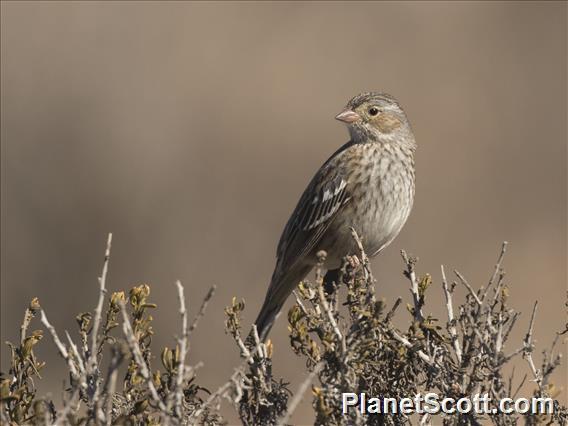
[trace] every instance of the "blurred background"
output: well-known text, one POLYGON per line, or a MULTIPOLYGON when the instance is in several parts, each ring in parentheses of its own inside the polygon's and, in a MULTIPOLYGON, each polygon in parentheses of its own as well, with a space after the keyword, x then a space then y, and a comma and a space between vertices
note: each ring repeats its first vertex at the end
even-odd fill
MULTIPOLYGON (((390 304, 399 296, 411 301, 399 254, 401 248, 420 257, 419 271, 434 275, 428 310, 445 319, 439 264, 461 271, 476 288, 488 282, 503 239, 511 242, 505 262, 512 305, 523 313, 506 352, 521 345, 534 299, 540 302, 535 329, 537 360, 566 321, 567 260, 567 133, 567 6, 565 2, 352 3, 332 2, 300 3, 1 2, 1 340, 17 341, 24 308, 36 295, 56 328, 75 330, 75 314, 94 309, 107 232, 115 233, 107 287, 114 291, 149 282, 156 303, 154 353, 171 344, 179 328, 175 279, 183 281, 193 314, 212 283, 219 289, 192 340, 190 362, 205 361, 198 382, 214 390, 225 381, 239 362, 237 348, 224 331, 224 309, 234 295, 246 301, 245 319, 247 326, 256 316, 272 271, 278 237, 305 186, 319 165, 348 138, 346 129, 333 118, 351 97, 361 91, 378 90, 394 94, 406 109, 418 140, 416 201, 411 217, 399 237, 373 263, 380 293, 390 304)), ((289 348, 285 321, 281 318, 272 333, 275 349, 275 374, 290 380, 293 391, 305 377, 304 363, 289 348)), ((39 390, 61 400, 65 367, 49 337, 43 339, 36 354, 49 363, 39 390)), ((310 422, 310 395, 292 419, 294 423, 310 422)), ((566 387, 566 363, 557 372, 557 385, 566 387)), ((8 348, 3 345, 1 368, 8 370, 8 348)), ((528 369, 521 359, 519 381, 528 369)), ((225 411, 232 423, 236 420, 230 407, 225 411)))

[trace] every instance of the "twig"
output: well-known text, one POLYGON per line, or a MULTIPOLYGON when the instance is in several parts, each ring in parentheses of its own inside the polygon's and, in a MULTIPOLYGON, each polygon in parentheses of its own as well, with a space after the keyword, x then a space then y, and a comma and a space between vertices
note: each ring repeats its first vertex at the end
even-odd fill
POLYGON ((471 286, 458 270, 454 270, 454 272, 459 279, 462 284, 467 288, 469 292, 473 297, 478 305, 481 306, 482 302, 476 293, 471 286))
MULTIPOLYGON (((257 329, 256 324, 253 323, 251 332, 255 345, 254 353, 257 353, 260 359, 265 359, 267 356, 267 349, 266 344, 261 341, 257 329)), ((270 391, 269 386, 266 382, 266 363, 262 362, 258 362, 252 365, 253 371, 259 380, 262 388, 264 391, 268 392, 270 391), (260 373, 258 373, 259 367, 260 369, 260 373)))
POLYGON ((113 346, 113 353, 107 375, 107 379, 105 385, 105 393, 106 397, 105 410, 105 425, 110 426, 112 422, 113 396, 115 391, 118 373, 118 367, 122 360, 123 356, 121 352, 113 346))
POLYGON ((54 422, 53 426, 65 425, 69 424, 67 417, 74 409, 75 401, 79 399, 80 393, 78 387, 75 387, 73 393, 71 397, 68 401, 63 404, 63 409, 59 411, 57 417, 54 422))
POLYGON ((391 309, 387 314, 385 317, 385 323, 389 323, 391 320, 402 301, 402 297, 398 297, 391 309))
POLYGON ((187 349, 188 332, 187 327, 187 313, 185 303, 184 289, 180 281, 176 281, 176 284, 178 292, 178 296, 180 307, 179 312, 181 316, 182 324, 182 336, 178 339, 180 347, 180 353, 175 389, 175 413, 178 418, 182 418, 182 406, 183 384, 185 369, 185 361, 187 349))
POLYGON ((516 356, 523 352, 524 351, 524 347, 520 347, 509 354, 503 357, 500 363, 500 365, 504 365, 516 356))
POLYGON ((91 349, 86 364, 87 374, 93 377, 92 382, 94 386, 94 390, 92 400, 93 409, 97 418, 97 422, 104 422, 104 414, 98 405, 99 399, 100 389, 98 377, 98 364, 97 360, 98 354, 98 334, 102 316, 102 312, 106 291, 106 278, 108 270, 112 240, 112 233, 109 233, 108 235, 101 277, 98 279, 100 288, 98 302, 95 310, 93 322, 93 327, 91 331, 91 349))
POLYGON ((508 339, 509 335, 511 332, 520 314, 517 312, 515 312, 509 321, 509 324, 506 331, 504 331, 503 338, 503 343, 505 343, 508 339))
POLYGON ((72 352, 75 358, 79 368, 80 373, 86 376, 86 372, 84 363, 82 358, 79 353, 78 349, 76 345, 72 340, 66 329, 65 333, 70 346, 72 352))
POLYGON ((502 244, 500 254, 493 273, 490 279, 486 288, 481 297, 481 301, 483 302, 488 293, 490 288, 493 284, 494 283, 497 276, 501 270, 502 263, 505 255, 508 244, 509 243, 505 240, 502 244))
POLYGON ((203 402, 199 408, 194 411, 188 419, 188 424, 195 424, 194 422, 201 416, 207 407, 209 407, 215 400, 221 396, 230 388, 232 384, 237 382, 239 376, 244 375, 244 367, 246 364, 246 360, 238 367, 235 370, 228 381, 221 386, 214 392, 210 394, 206 401, 203 402))
POLYGON ((344 337, 340 330, 331 310, 328 303, 323 290, 323 282, 319 281, 317 286, 318 292, 321 304, 340 343, 342 352, 344 355, 347 351, 346 342, 344 337))
POLYGON ((251 351, 250 351, 245 343, 242 339, 239 331, 239 333, 233 336, 235 341, 239 347, 239 348, 241 352, 241 357, 245 359, 250 365, 254 364, 254 360, 252 354, 257 352, 255 351, 257 350, 251 351))
POLYGON ((54 342, 57 347, 60 354, 64 359, 66 361, 73 378, 77 379, 79 375, 75 366, 65 346, 59 338, 55 329, 49 322, 42 308, 41 313, 41 321, 48 330, 52 336, 54 342))
POLYGON ((102 315, 102 310, 104 302, 104 298, 107 291, 106 288, 106 279, 108 268, 112 238, 112 233, 109 233, 108 235, 101 277, 98 278, 100 287, 98 302, 95 311, 93 322, 93 327, 91 333, 92 338, 90 355, 89 358, 89 363, 92 368, 96 363, 96 359, 98 340, 98 332, 102 315))
MULTIPOLYGON (((265 346, 265 344, 260 345, 258 344, 260 340, 257 332, 256 325, 253 325, 251 333, 252 339, 255 341, 256 345, 253 349, 249 350, 242 340, 239 334, 232 336, 241 350, 241 357, 244 359, 241 364, 237 367, 235 369, 229 380, 222 385, 214 392, 210 394, 206 401, 203 402, 191 415, 188 419, 188 424, 195 424, 195 422, 202 415, 206 408, 210 406, 215 400, 224 395, 227 390, 233 385, 235 386, 237 392, 240 392, 239 376, 244 376, 245 367, 249 364, 254 364, 254 360, 253 356, 260 350, 261 346, 265 346)), ((240 400, 240 396, 232 401, 237 402, 240 400)))
POLYGON ((303 303, 300 296, 298 294, 296 290, 293 290, 292 292, 295 298, 296 302, 305 315, 308 316, 308 312, 307 309, 303 303))
POLYGON ((138 343, 135 337, 126 311, 124 302, 120 301, 120 305, 123 318, 123 332, 127 340, 128 345, 142 376, 145 380, 147 386, 154 401, 162 412, 167 415, 167 408, 158 393, 155 387, 147 365, 143 357, 138 343))
POLYGON ((419 292, 419 288, 414 267, 416 260, 413 258, 409 258, 407 254, 404 250, 401 250, 401 256, 402 256, 407 268, 405 275, 409 280, 411 284, 411 292, 413 297, 414 309, 414 315, 415 321, 420 322, 424 320, 422 309, 423 302, 421 299, 419 292))
MULTIPOLYGON (((26 309, 23 321, 20 328, 20 345, 23 346, 25 342, 27 331, 28 328, 31 321, 35 315, 34 311, 32 310, 31 306, 27 308, 26 309)), ((37 298, 34 298, 30 304, 31 305, 35 303, 39 305, 37 301, 37 298)))
POLYGON ((518 394, 518 393, 524 384, 527 378, 527 375, 525 374, 522 380, 518 386, 516 390, 512 395, 511 398, 515 399, 518 394))
POLYGON ((424 426, 431 425, 431 423, 430 414, 427 413, 423 415, 420 420, 420 425, 426 425, 424 426))
MULTIPOLYGON (((390 333, 392 336, 406 347, 410 349, 414 349, 412 343, 408 340, 402 336, 398 334, 395 330, 391 330, 390 333)), ((421 350, 417 350, 416 352, 420 358, 428 364, 433 367, 435 367, 433 362, 431 358, 421 350)))
POLYGON ((534 322, 538 304, 538 300, 534 305, 533 308, 530 321, 529 328, 525 337, 524 341, 524 345, 523 356, 527 361, 533 374, 535 382, 536 382, 540 390, 542 390, 542 377, 539 370, 536 367, 532 358, 532 352, 533 348, 532 343, 532 338, 534 322))
POLYGON ((293 413, 303 398, 303 396, 314 378, 319 372, 323 366, 323 362, 320 362, 315 365, 314 368, 306 378, 301 384, 298 389, 289 405, 285 415, 280 418, 277 424, 279 426, 283 426, 287 425, 290 418, 293 413))
POLYGON ((216 286, 214 284, 209 290, 203 301, 199 311, 197 315, 195 317, 193 321, 188 330, 188 338, 195 329, 201 317, 203 317, 205 313, 208 304, 214 295, 216 290, 216 286))
POLYGON ((499 312, 498 323, 497 335, 496 336, 495 343, 494 360, 496 361, 502 350, 503 340, 503 321, 502 314, 503 313, 499 312))
POLYGON ((452 297, 451 293, 448 287, 444 266, 441 264, 442 286, 446 301, 446 307, 448 315, 448 325, 450 334, 454 347, 459 364, 461 365, 462 359, 462 352, 455 324, 453 308, 452 297))
POLYGON ((354 228, 350 226, 351 233, 357 245, 360 255, 361 261, 363 265, 367 278, 374 282, 374 278, 371 270, 369 264, 369 259, 364 249, 361 239, 354 228))

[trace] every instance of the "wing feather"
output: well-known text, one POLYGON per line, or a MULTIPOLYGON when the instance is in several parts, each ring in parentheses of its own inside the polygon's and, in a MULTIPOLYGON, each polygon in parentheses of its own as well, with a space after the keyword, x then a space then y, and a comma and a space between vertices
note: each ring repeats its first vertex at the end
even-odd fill
POLYGON ((332 220, 345 203, 349 201, 348 183, 347 178, 340 168, 332 167, 327 167, 327 162, 314 177, 304 192, 285 228, 278 246, 277 255, 279 262, 280 270, 291 268, 300 258, 309 253, 318 242, 332 220))

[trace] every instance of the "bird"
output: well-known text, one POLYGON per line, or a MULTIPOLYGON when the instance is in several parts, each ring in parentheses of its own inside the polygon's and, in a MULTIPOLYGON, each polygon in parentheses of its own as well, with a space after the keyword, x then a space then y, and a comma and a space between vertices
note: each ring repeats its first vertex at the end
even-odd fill
POLYGON ((327 253, 323 266, 327 271, 324 280, 327 286, 330 280, 336 280, 344 257, 359 252, 352 234, 352 228, 360 237, 365 251, 369 257, 374 257, 390 244, 402 229, 412 209, 415 191, 415 161, 416 141, 406 114, 397 100, 391 95, 381 92, 365 92, 353 97, 335 118, 346 125, 351 139, 334 152, 317 171, 304 191, 284 228, 277 247, 276 263, 263 305, 254 323, 260 340, 265 341, 285 301, 299 283, 318 262, 318 254, 322 249, 327 253))

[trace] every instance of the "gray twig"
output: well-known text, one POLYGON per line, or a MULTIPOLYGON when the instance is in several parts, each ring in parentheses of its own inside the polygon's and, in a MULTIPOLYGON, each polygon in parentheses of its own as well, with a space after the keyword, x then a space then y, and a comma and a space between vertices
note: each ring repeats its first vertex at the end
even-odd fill
POLYGON ((148 367, 144 359, 136 337, 134 335, 131 324, 126 311, 124 302, 121 302, 120 305, 123 318, 123 332, 127 340, 128 345, 136 363, 137 363, 141 374, 144 379, 149 390, 152 398, 162 412, 167 415, 167 408, 158 393, 155 387, 148 367))
POLYGON ((182 324, 182 332, 181 336, 178 340, 180 347, 180 353, 175 386, 175 412, 177 417, 182 418, 182 407, 183 385, 185 370, 185 361, 188 342, 187 313, 185 303, 184 289, 180 281, 176 281, 176 284, 178 292, 178 296, 180 307, 179 312, 181 316, 182 324))
POLYGON ((98 336, 102 315, 102 310, 106 293, 106 281, 112 241, 112 233, 108 234, 101 276, 98 279, 100 288, 98 302, 95 311, 93 321, 93 327, 91 331, 91 347, 89 355, 86 361, 86 373, 93 378, 94 391, 92 400, 93 408, 97 419, 100 423, 104 422, 104 414, 99 406, 99 399, 100 389, 98 377, 99 376, 98 367, 98 360, 97 362, 99 340, 98 336))
POLYGON ((460 365, 462 361, 462 352, 460 343, 458 337, 457 331, 455 325, 455 321, 453 309, 452 296, 451 292, 448 286, 444 268, 441 264, 442 286, 446 301, 446 308, 448 315, 448 327, 452 342, 453 343, 457 359, 460 365))
POLYGON ((536 367, 533 360, 532 355, 533 347, 532 343, 532 339, 534 323, 538 302, 535 302, 533 308, 530 321, 528 330, 524 340, 524 345, 523 356, 527 361, 532 372, 534 377, 534 380, 537 384, 540 390, 542 390, 542 376, 540 371, 536 367))
POLYGON ((42 308, 41 313, 41 321, 50 333, 57 348, 60 354, 66 362, 73 377, 77 379, 79 376, 77 369, 73 362, 65 345, 61 342, 55 329, 49 322, 45 313, 42 308))
POLYGON ((279 426, 283 426, 287 425, 290 418, 297 407, 301 401, 308 387, 312 382, 314 378, 319 372, 323 366, 323 362, 319 362, 319 363, 315 365, 313 369, 303 382, 302 382, 289 405, 287 410, 284 416, 280 418, 277 424, 279 426))
POLYGON ((207 307, 209 302, 212 298, 214 295, 216 290, 216 286, 214 284, 209 290, 204 299, 198 312, 188 330, 188 338, 191 334, 196 328, 200 319, 204 316, 207 307))
POLYGON ((456 270, 454 270, 454 272, 459 279, 462 284, 464 285, 475 300, 478 305, 481 306, 482 302, 476 293, 468 282, 463 275, 456 270))

